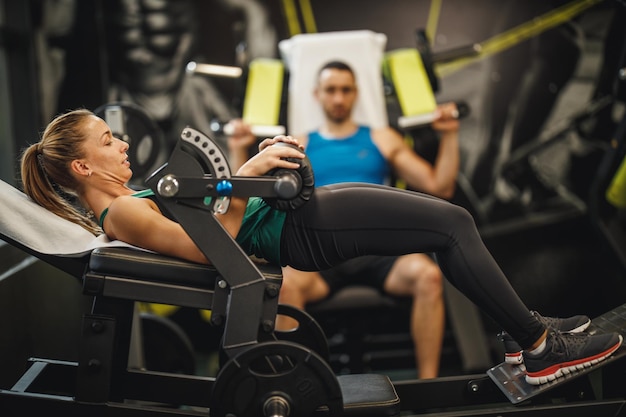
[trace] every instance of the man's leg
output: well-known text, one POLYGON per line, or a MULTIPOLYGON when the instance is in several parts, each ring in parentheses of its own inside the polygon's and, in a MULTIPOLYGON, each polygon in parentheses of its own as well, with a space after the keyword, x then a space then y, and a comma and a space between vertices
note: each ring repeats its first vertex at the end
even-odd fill
MULTIPOLYGON (((279 295, 279 303, 289 305, 304 310, 307 303, 320 301, 328 296, 330 289, 326 282, 318 272, 306 272, 297 270, 290 267, 283 267, 282 272, 283 276, 282 283, 279 295)), ((293 319, 278 314, 276 322, 276 330, 288 330, 296 327, 297 323, 293 319)))
POLYGON ((398 258, 389 272, 384 285, 385 291, 393 295, 413 296, 411 316, 411 334, 414 342, 417 368, 419 378, 433 378, 438 376, 445 324, 445 311, 443 295, 443 276, 437 264, 429 256, 422 254, 410 254, 398 258))

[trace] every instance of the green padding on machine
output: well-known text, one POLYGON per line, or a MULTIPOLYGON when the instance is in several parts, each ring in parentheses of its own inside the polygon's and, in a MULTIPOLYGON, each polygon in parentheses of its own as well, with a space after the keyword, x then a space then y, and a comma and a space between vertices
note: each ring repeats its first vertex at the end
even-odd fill
MULTIPOLYGON (((402 110, 402 114, 406 117, 425 115, 430 115, 437 109, 437 103, 424 66, 418 51, 416 49, 406 48, 388 52, 385 54, 384 67, 384 73, 393 83, 398 101, 402 110)), ((419 124, 417 119, 414 123, 419 124)), ((424 120, 425 123, 431 120, 424 120)))
POLYGON ((262 125, 271 126, 278 125, 280 112, 284 73, 284 65, 280 60, 267 58, 259 58, 254 60, 250 63, 242 117, 244 121, 251 125, 262 125))

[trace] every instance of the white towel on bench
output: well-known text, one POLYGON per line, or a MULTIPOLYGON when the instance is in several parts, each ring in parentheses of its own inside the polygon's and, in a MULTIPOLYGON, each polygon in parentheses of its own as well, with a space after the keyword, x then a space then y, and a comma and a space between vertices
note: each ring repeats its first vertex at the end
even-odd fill
POLYGON ((22 192, 4 181, 0 181, 0 234, 9 238, 37 252, 50 255, 69 256, 80 256, 90 252, 95 248, 108 246, 115 247, 135 247, 120 241, 112 241, 103 234, 97 237, 78 225, 56 215, 34 202, 22 192))

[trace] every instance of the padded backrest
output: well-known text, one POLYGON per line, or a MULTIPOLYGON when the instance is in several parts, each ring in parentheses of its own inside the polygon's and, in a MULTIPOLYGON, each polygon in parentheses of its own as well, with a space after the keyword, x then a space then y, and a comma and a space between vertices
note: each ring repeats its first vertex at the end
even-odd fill
POLYGON ((384 59, 384 74, 393 84, 395 93, 403 116, 408 117, 417 116, 434 112, 437 107, 434 93, 424 64, 418 50, 414 48, 405 48, 386 52, 384 59))
POLYGON ((323 114, 313 95, 317 74, 322 65, 331 60, 341 60, 350 65, 355 72, 360 96, 353 113, 355 121, 375 127, 387 126, 388 122, 382 78, 382 61, 387 39, 385 35, 366 30, 358 30, 296 35, 279 43, 279 50, 289 72, 287 120, 290 134, 301 135, 317 128, 323 122, 323 114))

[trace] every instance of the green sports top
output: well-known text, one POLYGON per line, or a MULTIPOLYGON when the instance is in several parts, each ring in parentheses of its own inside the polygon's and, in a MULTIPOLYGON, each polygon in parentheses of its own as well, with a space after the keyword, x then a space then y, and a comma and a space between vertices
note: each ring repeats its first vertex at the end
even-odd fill
MULTIPOLYGON (((248 201, 240 230, 236 238, 236 241, 247 255, 252 255, 264 259, 273 264, 280 265, 280 242, 281 234, 286 214, 284 211, 276 210, 269 206, 262 198, 256 197, 250 197, 248 201)), ((132 196, 140 198, 149 198, 155 195, 150 189, 134 193, 132 196)), ((99 219, 99 223, 102 228, 108 209, 107 207, 102 213, 99 219)))

